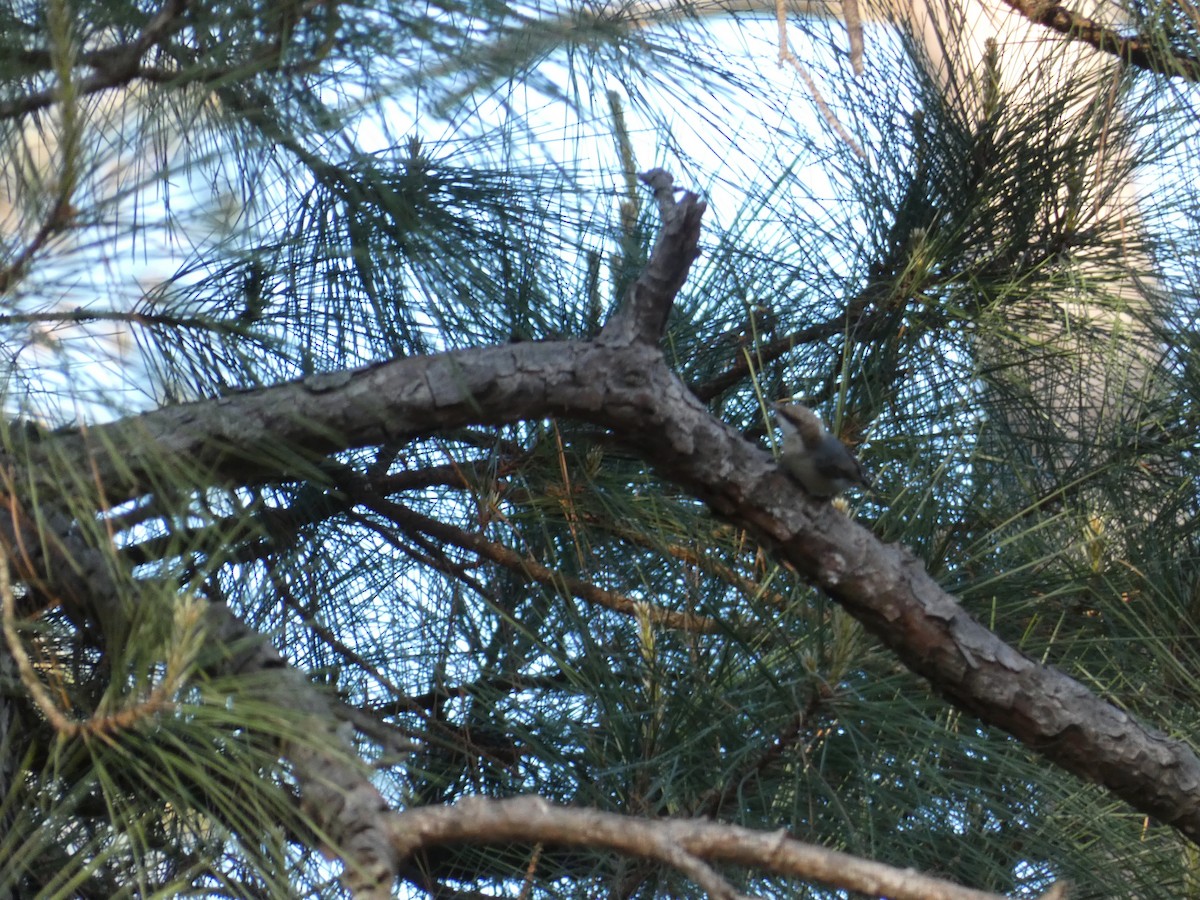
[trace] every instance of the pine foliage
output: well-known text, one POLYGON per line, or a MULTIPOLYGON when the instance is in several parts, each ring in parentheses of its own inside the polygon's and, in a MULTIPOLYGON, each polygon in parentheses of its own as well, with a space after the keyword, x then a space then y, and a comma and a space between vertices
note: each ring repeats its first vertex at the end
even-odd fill
MULTIPOLYGON (((1053 665, 1144 722, 1188 742, 1200 724, 1200 554, 1195 483, 1200 422, 1195 257, 1200 250, 1200 159, 1190 62, 1200 51, 1192 6, 1130 4, 1122 30, 1150 48, 1079 78, 1073 54, 1106 52, 1035 31, 1062 51, 1062 74, 1032 104, 996 46, 970 66, 971 83, 939 84, 904 30, 868 21, 864 74, 854 78, 842 21, 789 14, 786 37, 799 67, 779 65, 775 14, 581 3, 46 0, 0 7, 0 384, 5 408, 3 498, 25 525, 4 530, 6 640, 0 643, 0 897, 341 896, 340 841, 306 799, 298 747, 363 773, 393 810, 520 794, 633 816, 711 819, 766 830, 991 891, 1031 897, 1066 879, 1077 897, 1197 895, 1193 843, 947 701, 802 574, 588 414, 426 429, 418 439, 350 442, 331 429, 323 449, 274 443, 254 422, 223 421, 228 470, 164 451, 129 497, 57 442, 155 409, 219 409, 254 390, 392 360, 500 345, 594 340, 647 262, 661 221, 636 172, 660 165, 708 200, 699 258, 677 298, 662 346, 668 363, 714 417, 770 450, 769 401, 798 396, 817 409, 875 473, 877 492, 851 497, 847 512, 883 540, 904 543, 968 612, 1030 658, 1053 665), (345 743, 273 675, 284 663, 327 698, 345 743), (223 603, 248 631, 222 643, 206 611, 223 603), (254 634, 267 637, 284 659, 251 672, 254 634), (1136 215, 1118 204, 1126 184, 1137 184, 1136 215)), ((465 843, 413 855, 395 887, 398 896, 691 897, 702 891, 675 869, 597 848, 465 843)), ((729 865, 721 873, 746 894, 846 897, 832 888, 729 865)), ((119 469, 129 447, 88 438, 119 469)))

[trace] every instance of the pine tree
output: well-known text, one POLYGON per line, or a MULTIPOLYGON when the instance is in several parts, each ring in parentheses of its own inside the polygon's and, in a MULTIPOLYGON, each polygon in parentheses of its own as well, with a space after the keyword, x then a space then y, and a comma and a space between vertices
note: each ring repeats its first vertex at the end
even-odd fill
POLYGON ((0 433, 0 897, 525 896, 1035 896, 1068 882, 1073 896, 1192 897, 1200 762, 1192 748, 1199 635, 1194 267, 1200 232, 1194 102, 1200 50, 1192 7, 929 4, 562 4, 48 0, 0 7, 0 334, 4 412, 0 433), (875 490, 816 501, 778 468, 770 402, 786 398, 809 404, 874 472, 875 490))

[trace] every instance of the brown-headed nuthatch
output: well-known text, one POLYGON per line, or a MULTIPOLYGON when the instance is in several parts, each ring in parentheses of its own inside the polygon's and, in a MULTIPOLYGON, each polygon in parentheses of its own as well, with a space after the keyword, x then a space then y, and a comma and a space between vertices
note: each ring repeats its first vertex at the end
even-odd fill
POLYGON ((817 416, 805 406, 797 404, 774 403, 774 408, 783 436, 779 463, 784 470, 804 487, 808 493, 819 499, 828 499, 855 485, 870 489, 871 483, 855 456, 848 447, 826 430, 817 416))

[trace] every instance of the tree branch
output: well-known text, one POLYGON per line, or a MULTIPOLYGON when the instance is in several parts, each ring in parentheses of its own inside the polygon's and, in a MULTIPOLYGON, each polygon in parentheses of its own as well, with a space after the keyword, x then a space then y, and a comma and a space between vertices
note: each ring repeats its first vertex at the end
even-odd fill
POLYGON ((1164 47, 1162 41, 1140 35, 1125 37, 1113 28, 1058 4, 1044 0, 1004 0, 1008 5, 1031 21, 1078 41, 1085 43, 1099 51, 1115 56, 1127 63, 1170 77, 1180 77, 1190 81, 1200 80, 1200 60, 1196 56, 1164 47))
POLYGON ((668 314, 698 252, 697 248, 701 220, 707 205, 695 195, 687 191, 677 203, 674 199, 673 178, 662 169, 654 169, 640 175, 640 179, 653 189, 663 221, 663 227, 649 260, 642 273, 630 287, 619 310, 601 330, 599 342, 621 345, 636 342, 655 344, 662 338, 666 326, 668 314))
MULTIPOLYGON (((139 75, 139 59, 153 46, 183 25, 182 15, 189 0, 166 0, 158 12, 149 20, 135 41, 85 54, 84 61, 96 70, 96 74, 79 82, 75 91, 81 97, 126 84, 139 75)), ((35 93, 0 103, 0 119, 14 117, 48 107, 58 99, 58 87, 52 87, 35 93)), ((29 57, 28 62, 42 57, 29 57)))
MULTIPOLYGON (((166 408, 99 427, 49 436, 22 449, 21 466, 48 491, 64 464, 92 473, 112 505, 154 490, 164 466, 177 485, 187 460, 196 486, 261 477, 307 477, 324 454, 370 445, 397 444, 473 423, 492 425, 562 415, 610 428, 625 446, 737 527, 746 529, 821 587, 954 705, 1005 730, 1061 767, 1112 792, 1200 844, 1200 761, 1188 745, 1144 726, 1070 677, 1029 659, 971 618, 928 574, 912 552, 883 542, 829 505, 816 503, 777 469, 769 455, 710 414, 632 326, 618 328, 630 341, 520 343, 395 360, 371 367, 335 372, 214 400, 166 408)), ((647 268, 667 272, 673 263, 658 256, 682 253, 674 263, 685 271, 691 260, 688 245, 660 240, 647 268)))
POLYGON ((769 456, 705 410, 651 346, 548 342, 466 350, 323 375, 216 400, 167 408, 85 431, 56 435, 28 448, 28 470, 54 472, 65 458, 98 478, 113 505, 154 489, 158 467, 169 463, 177 479, 180 460, 191 461, 197 485, 262 476, 301 477, 320 454, 356 447, 409 440, 471 423, 497 424, 566 414, 612 429, 630 449, 711 506, 720 516, 756 535, 827 592, 955 705, 1005 730, 1068 771, 1104 785, 1137 808, 1170 824, 1200 843, 1200 761, 1186 744, 1148 729, 1071 678, 1027 658, 972 619, 905 548, 885 544, 828 505, 817 505, 777 469, 769 456), (272 451, 282 445, 293 449, 287 457, 272 451))
MULTIPOLYGON (((1180 77, 1190 81, 1200 80, 1200 57, 1164 46, 1163 40, 1143 35, 1123 36, 1117 30, 1048 0, 1004 0, 1008 5, 1031 21, 1091 46, 1097 50, 1117 57, 1131 65, 1171 77, 1180 77)), ((644 0, 632 3, 627 0, 609 8, 600 18, 609 21, 615 20, 636 28, 646 28, 688 16, 714 16, 738 13, 767 14, 781 11, 799 15, 832 15, 844 3, 837 0, 681 0, 644 0)), ((889 14, 895 16, 895 9, 889 9, 889 14)))
POLYGON ((365 766, 359 763, 348 735, 340 728, 334 702, 315 688, 303 672, 288 666, 267 639, 244 624, 222 603, 210 604, 207 618, 216 646, 227 649, 220 665, 223 672, 241 674, 272 674, 257 685, 264 702, 305 716, 311 739, 288 742, 285 750, 301 787, 304 807, 328 833, 345 865, 344 883, 362 900, 392 897, 392 885, 399 868, 398 856, 385 838, 389 812, 386 802, 371 782, 365 766))
POLYGON ((901 900, 1001 900, 1000 895, 969 889, 906 869, 899 869, 789 838, 785 832, 764 832, 701 820, 653 820, 599 811, 555 806, 537 797, 528 796, 499 800, 473 796, 448 807, 426 807, 397 813, 391 830, 398 854, 404 855, 443 844, 516 842, 592 848, 602 847, 631 856, 653 859, 676 867, 706 888, 713 897, 742 896, 702 882, 700 876, 713 870, 695 863, 730 863, 822 883, 831 887, 901 900))
MULTIPOLYGON (((207 670, 227 674, 259 676, 248 682, 265 702, 305 717, 306 741, 287 741, 282 752, 292 764, 307 811, 334 843, 346 864, 346 882, 364 898, 389 898, 399 863, 384 832, 387 805, 356 758, 348 737, 340 730, 331 699, 317 690, 303 673, 289 666, 265 638, 244 624, 222 603, 211 603, 205 608, 206 646, 200 662, 207 670)), ((44 503, 33 518, 16 499, 18 489, 10 472, 2 473, 9 515, 0 517, 0 540, 16 574, 29 589, 48 595, 65 606, 77 622, 102 621, 108 634, 127 633, 128 602, 111 570, 109 557, 101 550, 85 543, 69 516, 44 503)))
MULTIPOLYGON (((639 605, 625 595, 564 574, 548 567, 501 544, 488 540, 483 536, 426 516, 398 502, 377 498, 363 501, 367 507, 404 528, 423 532, 445 543, 455 545, 505 568, 526 579, 626 615, 636 615, 639 605)), ((724 633, 728 627, 706 616, 667 609, 648 603, 642 604, 651 623, 661 626, 699 634, 724 633)))

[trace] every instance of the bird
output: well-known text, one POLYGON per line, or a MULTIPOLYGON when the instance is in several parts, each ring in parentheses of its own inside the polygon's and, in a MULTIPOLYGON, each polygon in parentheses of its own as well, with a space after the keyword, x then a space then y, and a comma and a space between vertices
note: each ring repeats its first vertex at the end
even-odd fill
POLYGON ((773 406, 783 437, 779 461, 780 466, 811 495, 819 499, 831 499, 853 485, 869 489, 873 484, 853 453, 844 443, 827 431, 815 413, 801 404, 776 402, 773 406))

